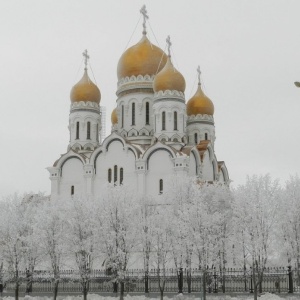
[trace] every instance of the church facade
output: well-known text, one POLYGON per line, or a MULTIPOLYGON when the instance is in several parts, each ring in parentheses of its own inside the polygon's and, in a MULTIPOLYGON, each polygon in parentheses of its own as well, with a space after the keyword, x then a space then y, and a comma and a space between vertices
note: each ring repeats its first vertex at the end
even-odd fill
POLYGON ((111 134, 100 144, 101 120, 100 106, 101 94, 99 89, 89 78, 87 64, 88 56, 85 51, 85 67, 83 77, 71 90, 71 102, 69 118, 69 126, 70 138, 67 152, 60 157, 51 167, 47 168, 50 174, 51 186, 51 198, 62 199, 75 195, 97 197, 108 183, 117 184, 129 184, 138 194, 157 196, 163 193, 167 183, 167 179, 176 174, 197 177, 199 181, 229 183, 229 177, 225 162, 217 160, 214 145, 215 141, 214 108, 213 102, 202 92, 200 77, 200 70, 198 70, 198 87, 193 97, 186 102, 185 95, 185 80, 181 73, 173 66, 170 50, 171 43, 168 38, 169 51, 168 55, 148 39, 146 31, 146 19, 144 15, 144 28, 141 40, 123 53, 118 63, 117 74, 118 78, 116 107, 111 114, 112 128, 111 134))

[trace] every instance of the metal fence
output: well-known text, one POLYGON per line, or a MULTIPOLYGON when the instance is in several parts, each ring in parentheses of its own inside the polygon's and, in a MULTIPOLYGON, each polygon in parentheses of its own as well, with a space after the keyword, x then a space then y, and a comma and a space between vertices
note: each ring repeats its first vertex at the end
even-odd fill
MULTIPOLYGON (((253 292, 253 273, 251 269, 232 269, 223 270, 211 269, 205 269, 206 289, 208 293, 249 293, 253 292)), ((283 267, 281 268, 267 268, 264 272, 263 280, 261 286, 262 292, 279 293, 300 293, 300 270, 283 267)), ((200 269, 185 270, 167 269, 164 279, 165 283, 164 292, 172 292, 176 293, 181 290, 183 293, 200 292, 203 287, 204 272, 200 269)), ((124 273, 123 279, 125 292, 145 293, 146 292, 159 292, 159 278, 157 270, 150 270, 147 276, 143 270, 129 270, 124 273)), ((29 277, 27 272, 20 272, 21 282, 19 289, 20 292, 28 292, 28 286, 30 292, 39 293, 49 293, 53 291, 54 285, 52 278, 52 273, 48 271, 36 271, 29 277)), ((105 270, 91 270, 90 275, 90 283, 89 292, 104 293, 116 292, 118 284, 115 276, 110 274, 105 270)), ((80 275, 78 271, 74 270, 64 270, 60 272, 59 293, 64 292, 80 293, 82 289, 80 281, 80 275)), ((12 292, 15 288, 15 284, 13 279, 9 279, 8 275, 2 277, 7 279, 3 284, 4 289, 8 292, 12 292)))

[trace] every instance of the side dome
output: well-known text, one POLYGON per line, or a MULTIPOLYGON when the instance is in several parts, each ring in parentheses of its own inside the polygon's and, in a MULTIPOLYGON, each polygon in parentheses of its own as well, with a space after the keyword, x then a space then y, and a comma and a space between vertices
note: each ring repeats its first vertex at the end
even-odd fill
POLYGON ((186 110, 187 108, 187 115, 189 116, 193 115, 202 114, 213 115, 214 113, 214 107, 213 103, 203 92, 201 88, 201 84, 198 84, 198 88, 195 94, 187 103, 186 110))
POLYGON ((118 123, 117 108, 113 109, 113 110, 111 114, 111 123, 114 125, 118 123))
POLYGON ((170 90, 171 91, 175 90, 184 93, 186 85, 185 80, 183 76, 180 72, 176 70, 171 61, 170 57, 169 56, 167 62, 164 67, 155 77, 153 84, 153 88, 155 92, 162 91, 170 90))
POLYGON ((71 103, 83 101, 86 102, 88 101, 93 102, 100 104, 101 94, 99 88, 92 82, 87 73, 87 70, 85 69, 83 76, 79 82, 73 86, 73 87, 70 94, 71 103))
POLYGON ((167 59, 167 55, 158 47, 152 44, 144 34, 142 38, 136 45, 131 47, 124 52, 119 60, 118 64, 117 71, 118 80, 127 77, 142 75, 142 76, 149 75, 155 75, 163 68, 166 63, 167 59))

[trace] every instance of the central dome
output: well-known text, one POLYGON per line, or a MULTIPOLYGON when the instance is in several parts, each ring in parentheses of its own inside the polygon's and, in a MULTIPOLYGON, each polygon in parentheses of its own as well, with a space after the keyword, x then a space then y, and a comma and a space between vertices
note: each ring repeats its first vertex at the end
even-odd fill
POLYGON ((155 75, 164 67, 167 60, 167 55, 158 47, 152 44, 144 34, 142 38, 136 45, 131 47, 124 52, 119 60, 118 64, 117 71, 118 80, 127 77, 142 75, 143 76, 148 75, 150 76, 155 75))

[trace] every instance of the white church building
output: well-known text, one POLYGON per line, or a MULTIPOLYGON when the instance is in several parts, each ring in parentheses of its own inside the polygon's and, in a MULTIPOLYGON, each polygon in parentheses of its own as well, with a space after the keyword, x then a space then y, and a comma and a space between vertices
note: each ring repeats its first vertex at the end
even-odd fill
POLYGON ((185 174, 192 177, 197 177, 199 181, 229 183, 229 175, 224 161, 218 161, 214 149, 215 139, 214 106, 212 101, 204 94, 201 87, 200 72, 198 67, 198 86, 192 99, 185 99, 185 80, 181 73, 173 66, 170 50, 170 41, 168 37, 168 55, 148 39, 146 31, 146 11, 143 11, 144 19, 142 36, 139 42, 126 50, 121 56, 118 63, 117 72, 118 77, 116 107, 111 113, 112 129, 111 134, 101 142, 101 119, 100 106, 101 94, 99 89, 89 78, 87 66, 88 54, 84 52, 85 60, 85 67, 82 79, 72 88, 70 96, 71 100, 69 119, 69 126, 70 138, 67 150, 52 166, 47 168, 50 174, 51 184, 51 198, 56 199, 63 199, 73 195, 97 197, 108 183, 121 184, 125 183, 133 187, 138 194, 156 196, 161 194, 166 187, 167 179, 176 174, 180 175, 185 174))

